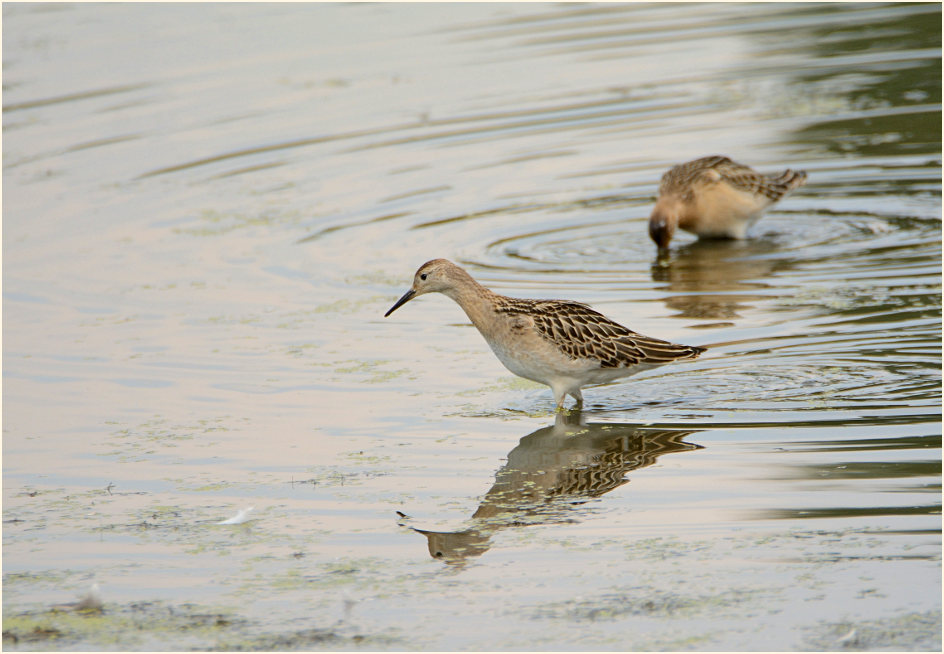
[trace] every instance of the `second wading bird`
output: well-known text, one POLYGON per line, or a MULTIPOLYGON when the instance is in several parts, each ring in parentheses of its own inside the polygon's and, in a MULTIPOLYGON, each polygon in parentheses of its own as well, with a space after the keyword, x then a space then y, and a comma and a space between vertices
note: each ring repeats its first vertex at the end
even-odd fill
POLYGON ((475 281, 465 270, 445 259, 434 259, 422 265, 415 274, 412 286, 386 313, 385 317, 413 298, 426 293, 441 292, 457 302, 488 343, 499 360, 514 374, 551 387, 558 410, 562 409, 566 394, 575 397, 578 408, 584 403, 580 387, 612 381, 655 366, 699 356, 705 348, 675 344, 636 333, 581 303, 559 300, 518 299, 497 294, 475 281))
POLYGON ((698 159, 672 167, 661 179, 658 199, 650 217, 649 234, 661 251, 667 248, 677 227, 703 238, 744 239, 748 228, 761 216, 762 212, 792 190, 806 183, 807 173, 788 169, 777 175, 765 176, 724 156, 717 155, 698 159))

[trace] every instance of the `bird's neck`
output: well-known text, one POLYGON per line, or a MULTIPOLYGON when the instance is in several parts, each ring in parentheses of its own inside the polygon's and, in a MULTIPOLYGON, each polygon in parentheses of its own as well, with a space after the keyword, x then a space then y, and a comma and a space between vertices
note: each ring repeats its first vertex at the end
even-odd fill
POLYGON ((470 283, 465 284, 458 288, 452 288, 444 293, 450 297, 459 304, 473 324, 484 335, 488 335, 494 323, 494 314, 495 299, 502 297, 469 277, 470 283))

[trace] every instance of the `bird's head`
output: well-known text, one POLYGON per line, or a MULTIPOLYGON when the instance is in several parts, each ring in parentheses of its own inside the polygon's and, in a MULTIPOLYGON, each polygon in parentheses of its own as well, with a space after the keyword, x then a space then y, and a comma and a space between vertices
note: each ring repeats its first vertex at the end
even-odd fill
POLYGON ((649 234, 660 250, 666 250, 675 232, 678 220, 677 213, 658 201, 651 214, 649 222, 649 234))
POLYGON ((415 273, 412 286, 386 313, 384 317, 388 316, 401 306, 413 298, 427 293, 440 292, 450 295, 462 278, 469 276, 465 271, 448 260, 444 259, 434 259, 423 264, 415 273))

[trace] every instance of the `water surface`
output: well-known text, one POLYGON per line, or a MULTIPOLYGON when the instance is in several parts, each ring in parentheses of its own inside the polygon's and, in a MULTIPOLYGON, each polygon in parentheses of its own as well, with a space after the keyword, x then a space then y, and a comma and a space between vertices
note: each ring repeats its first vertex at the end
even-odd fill
POLYGON ((941 360, 941 6, 868 4, 549 5, 545 4, 4 4, 3 189, 3 647, 12 649, 940 650, 941 360), (499 293, 586 301, 639 332, 710 348, 701 358, 586 391, 584 412, 555 417, 550 390, 508 374, 450 299, 428 295, 383 318, 422 262, 449 257, 499 293), (660 262, 645 230, 660 176, 669 165, 716 152, 770 173, 789 167, 807 170, 810 182, 768 212, 744 243, 705 243, 683 234, 660 262), (104 612, 74 610, 93 583, 99 586, 104 612), (241 524, 217 524, 252 506, 241 524))

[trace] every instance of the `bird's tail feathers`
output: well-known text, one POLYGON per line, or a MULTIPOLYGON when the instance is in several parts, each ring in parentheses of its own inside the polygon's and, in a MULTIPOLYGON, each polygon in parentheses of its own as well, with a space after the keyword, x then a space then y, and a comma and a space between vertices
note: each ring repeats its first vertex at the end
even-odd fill
POLYGON ((778 176, 767 178, 763 190, 766 195, 775 201, 780 199, 786 194, 796 188, 805 184, 807 180, 807 173, 801 170, 797 171, 787 169, 778 176))

